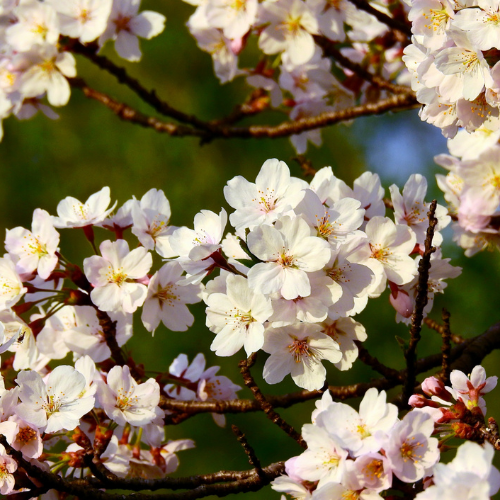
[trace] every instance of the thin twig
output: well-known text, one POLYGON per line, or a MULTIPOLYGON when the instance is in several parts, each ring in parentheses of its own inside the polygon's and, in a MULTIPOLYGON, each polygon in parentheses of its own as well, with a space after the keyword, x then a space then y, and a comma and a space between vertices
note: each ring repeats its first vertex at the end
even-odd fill
POLYGON ((314 38, 316 43, 323 48, 325 55, 332 57, 343 67, 350 70, 364 80, 381 89, 387 90, 395 94, 414 94, 410 87, 394 84, 377 75, 371 73, 359 64, 354 62, 340 52, 335 43, 322 36, 316 35, 314 38))
POLYGON ((312 161, 301 154, 298 154, 297 156, 293 158, 299 165, 302 170, 302 172, 305 177, 314 176, 317 172, 317 171, 313 166, 312 161))
POLYGON ((266 477, 262 469, 260 462, 253 449, 249 444, 244 433, 235 425, 232 425, 232 430, 241 446, 242 446, 248 458, 249 462, 254 468, 256 472, 261 478, 266 477))
POLYGON ((389 380, 395 379, 396 380, 400 380, 400 372, 397 370, 386 366, 382 363, 375 357, 370 355, 366 348, 364 347, 362 343, 358 341, 354 341, 358 349, 359 354, 358 355, 359 359, 365 364, 370 367, 374 370, 381 374, 389 380))
MULTIPOLYGON (((427 317, 425 318, 424 319, 424 323, 431 329, 442 335, 445 330, 445 325, 442 325, 438 323, 434 320, 428 317, 427 317)), ((465 341, 465 339, 459 335, 451 333, 450 339, 451 341, 456 344, 460 344, 465 341)))
POLYGON ((415 308, 411 319, 410 338, 409 346, 405 353, 407 370, 403 393, 403 401, 407 401, 413 393, 416 381, 416 372, 415 368, 416 360, 416 349, 421 337, 420 335, 424 315, 423 311, 428 301, 428 289, 429 273, 431 266, 431 256, 437 249, 432 246, 432 242, 437 221, 435 214, 437 204, 437 200, 433 200, 430 205, 428 215, 429 225, 427 229, 424 254, 420 260, 418 268, 418 273, 417 294, 415 302, 415 308))
POLYGON ((442 310, 443 327, 441 352, 442 354, 442 364, 441 379, 445 385, 449 385, 451 368, 450 367, 451 337, 450 324, 450 314, 444 307, 442 310))
POLYGON ((211 128, 210 124, 199 119, 196 116, 187 114, 176 109, 166 102, 160 99, 154 90, 148 90, 136 79, 130 76, 123 67, 118 66, 104 56, 97 54, 98 46, 95 44, 84 45, 79 43, 74 43, 70 49, 74 52, 83 55, 99 67, 113 75, 121 84, 125 85, 160 114, 173 118, 182 123, 188 124, 198 129, 209 131, 211 128))
POLYGON ((163 122, 156 118, 145 115, 124 104, 117 101, 103 93, 90 88, 80 79, 72 79, 71 84, 76 88, 80 88, 86 96, 97 101, 109 108, 123 120, 156 130, 157 132, 166 133, 174 137, 181 137, 192 136, 199 137, 205 142, 219 138, 223 139, 238 138, 246 139, 251 138, 280 138, 285 137, 351 120, 359 117, 383 114, 392 111, 400 111, 414 108, 419 105, 414 94, 397 94, 374 103, 367 103, 337 111, 325 112, 313 117, 302 118, 294 121, 285 121, 275 126, 261 125, 253 125, 246 127, 241 127, 222 125, 213 125, 210 131, 196 129, 192 127, 178 125, 171 123, 163 122))
POLYGON ((273 407, 261 392, 250 372, 250 367, 254 364, 256 357, 256 353, 254 353, 247 359, 240 361, 239 366, 245 384, 252 392, 256 401, 262 410, 270 420, 296 441, 302 448, 307 448, 307 446, 301 435, 276 412, 273 407))

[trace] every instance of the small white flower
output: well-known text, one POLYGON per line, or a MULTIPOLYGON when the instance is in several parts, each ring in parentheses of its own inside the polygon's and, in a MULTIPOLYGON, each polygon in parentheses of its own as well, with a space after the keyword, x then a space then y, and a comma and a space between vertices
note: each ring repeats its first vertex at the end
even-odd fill
POLYGON ((97 395, 99 402, 109 418, 113 420, 120 425, 124 425, 127 423, 134 426, 143 426, 152 422, 156 416, 155 409, 158 405, 160 396, 159 387, 158 383, 152 378, 148 379, 145 383, 138 384, 132 377, 128 366, 114 366, 109 372, 107 376, 107 384, 99 383, 97 390, 97 395))
POLYGON ((317 390, 322 388, 326 375, 326 370, 320 362, 325 359, 333 363, 340 361, 342 355, 336 342, 321 332, 321 327, 314 324, 300 323, 278 328, 271 328, 267 330, 263 350, 271 355, 265 363, 263 375, 265 380, 270 384, 275 384, 282 381, 287 374, 291 374, 293 380, 298 386, 308 390, 317 390))

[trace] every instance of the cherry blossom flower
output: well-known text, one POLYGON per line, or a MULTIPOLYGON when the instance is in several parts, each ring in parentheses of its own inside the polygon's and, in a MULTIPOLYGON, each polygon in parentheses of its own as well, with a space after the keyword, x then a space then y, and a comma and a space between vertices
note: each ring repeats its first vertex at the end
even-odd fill
POLYGON ((168 225, 171 214, 170 205, 168 200, 162 190, 157 190, 153 188, 142 197, 140 202, 134 203, 132 209, 133 222, 132 233, 137 236, 142 245, 148 250, 156 249, 160 256, 167 258, 175 256, 170 247, 169 236, 178 228, 168 225))
POLYGON ((241 276, 228 275, 226 294, 218 293, 210 294, 205 301, 208 306, 206 310, 207 318, 207 324, 211 330, 217 334, 211 346, 211 350, 215 351, 218 356, 231 356, 244 347, 247 356, 259 350, 264 345, 264 322, 269 319, 273 312, 270 299, 259 293, 255 292, 249 288, 247 280, 241 276))
POLYGON ((71 366, 62 365, 55 368, 49 375, 45 383, 41 377, 36 371, 21 371, 18 375, 16 380, 20 387, 19 396, 21 402, 15 409, 17 415, 28 423, 32 424, 48 433, 53 433, 63 429, 72 430, 80 423, 80 418, 93 409, 95 400, 93 396, 80 397, 86 385, 85 377, 71 366))
POLYGON ((313 57, 315 46, 312 34, 318 34, 318 25, 315 15, 303 0, 279 0, 272 2, 263 2, 259 16, 261 23, 270 23, 262 32, 259 39, 259 47, 265 54, 274 54, 280 52, 284 52, 289 56, 292 63, 298 65, 306 63, 313 57))
POLYGON ((42 45, 36 45, 28 52, 19 53, 16 57, 16 65, 20 69, 24 70, 20 78, 20 90, 24 97, 30 98, 39 96, 47 91, 47 98, 50 104, 54 106, 62 106, 68 103, 70 95, 70 87, 66 77, 75 77, 76 73, 74 56, 69 52, 64 52, 60 53, 55 46, 47 44, 42 45))
POLYGON ((326 375, 326 370, 320 361, 325 359, 333 363, 340 361, 342 355, 336 342, 321 332, 320 326, 313 324, 299 323, 284 327, 267 329, 263 350, 271 355, 266 361, 264 368, 263 376, 267 383, 274 384, 281 382, 285 376, 289 374, 298 386, 308 390, 317 390, 323 387, 326 375))
POLYGON ((99 383, 97 390, 98 401, 109 418, 113 420, 119 425, 124 425, 127 423, 134 426, 143 426, 153 421, 156 416, 154 408, 158 406, 160 395, 158 383, 152 378, 143 383, 139 384, 131 377, 129 368, 126 364, 125 366, 114 366, 109 372, 107 376, 107 383, 99 383))
POLYGON ((146 276, 152 265, 152 256, 143 246, 130 251, 128 244, 124 239, 113 242, 106 240, 99 245, 102 256, 92 256, 84 260, 84 268, 85 274, 94 288, 90 295, 93 302, 103 311, 122 311, 128 313, 132 313, 145 302, 147 294, 147 287, 143 284, 136 281, 146 276))
POLYGON ((323 429, 315 425, 307 424, 302 427, 302 435, 308 446, 306 451, 294 459, 294 471, 303 479, 309 481, 318 481, 318 488, 330 482, 338 482, 342 479, 345 464, 348 454, 347 450, 344 450, 338 442, 323 429))
POLYGON ((359 413, 349 406, 342 403, 333 403, 316 417, 317 425, 326 429, 330 434, 336 438, 343 447, 351 451, 355 457, 363 455, 367 453, 379 451, 382 446, 382 441, 392 429, 397 421, 398 410, 395 405, 386 403, 386 395, 385 391, 378 392, 376 388, 370 388, 365 394, 359 408, 359 413))
POLYGON ((254 265, 248 273, 249 286, 257 292, 267 294, 279 291, 286 300, 294 299, 299 296, 306 297, 312 292, 307 274, 322 268, 330 258, 331 252, 328 244, 325 240, 310 235, 310 229, 307 223, 301 217, 281 217, 275 226, 262 225, 249 232, 247 242, 250 252, 264 262, 254 265))
POLYGON ((495 388, 498 380, 497 376, 486 377, 485 369, 481 365, 476 365, 468 377, 462 372, 458 370, 453 370, 450 375, 450 380, 452 384, 452 391, 450 391, 456 400, 462 400, 470 410, 475 407, 479 407, 484 415, 486 414, 486 405, 484 400, 481 396, 489 392, 495 388))
POLYGON ((384 447, 386 455, 391 465, 394 474, 403 481, 411 483, 415 482, 423 478, 427 470, 431 467, 439 460, 440 454, 438 447, 438 439, 430 437, 434 431, 434 420, 430 415, 422 411, 415 409, 410 412, 399 422, 394 426, 384 447))
POLYGON ((229 181, 224 189, 224 195, 229 205, 235 209, 229 218, 231 224, 238 231, 247 228, 251 229, 264 223, 271 224, 281 215, 294 208, 300 200, 298 194, 307 184, 298 179, 291 177, 288 166, 283 162, 276 159, 271 159, 264 162, 254 184, 239 176, 235 177, 229 181))
POLYGON ((166 18, 162 14, 151 11, 144 11, 138 14, 138 10, 140 5, 140 0, 113 0, 111 12, 108 19, 108 23, 106 29, 99 38, 99 43, 102 47, 107 40, 112 39, 115 41, 115 49, 119 56, 130 61, 139 61, 142 55, 139 46, 138 37, 150 39, 160 34, 164 29, 166 18))
POLYGON ((0 445, 0 493, 3 495, 7 495, 11 493, 14 489, 15 485, 15 480, 13 474, 17 469, 17 462, 12 458, 8 455, 3 445, 0 445))
POLYGON ((409 255, 414 249, 416 242, 416 237, 414 232, 406 226, 396 225, 389 219, 377 216, 373 218, 368 222, 365 230, 370 242, 371 253, 369 261, 366 262, 374 271, 376 275, 380 275, 380 270, 383 269, 386 278, 398 285, 401 285, 409 282, 417 272, 415 262, 409 255))
POLYGON ((70 228, 83 227, 100 223, 114 210, 116 203, 109 209, 108 208, 111 200, 109 187, 104 187, 102 190, 90 196, 86 202, 82 203, 78 200, 72 197, 68 197, 58 203, 57 210, 58 217, 53 218, 55 228, 70 228))
POLYGON ((54 229, 50 215, 45 210, 37 209, 33 213, 32 231, 19 227, 7 231, 6 235, 5 246, 15 262, 17 271, 23 275, 29 275, 37 270, 42 279, 46 280, 57 265, 58 259, 56 252, 58 250, 59 238, 58 232, 54 229))
POLYGON ((500 473, 492 464, 494 449, 490 443, 485 442, 482 446, 469 440, 458 447, 456 457, 448 464, 437 463, 433 468, 433 485, 417 495, 418 500, 450 500, 458 498, 475 498, 482 500, 487 500, 498 492, 500 485, 500 473))
POLYGON ((154 333, 161 321, 170 331, 185 331, 193 324, 194 318, 185 304, 195 304, 201 300, 202 284, 193 284, 179 285, 183 271, 179 263, 175 262, 169 262, 162 267, 157 273, 155 273, 149 282, 147 295, 141 318, 147 330, 154 333))
POLYGON ((257 0, 241 0, 237 2, 230 0, 213 0, 207 4, 206 12, 207 20, 212 27, 222 29, 225 37, 229 39, 236 39, 241 38, 250 30, 256 19, 258 6, 257 0))
POLYGON ((344 371, 350 369, 358 356, 358 348, 354 341, 364 342, 367 338, 366 330, 362 324, 350 318, 340 318, 335 321, 328 319, 322 324, 322 332, 331 337, 337 343, 342 354, 342 359, 334 364, 339 370, 344 371))
POLYGON ((30 50, 36 44, 42 45, 46 43, 48 44, 55 45, 59 37, 59 31, 56 17, 56 13, 52 7, 46 3, 33 2, 28 4, 20 5, 14 11, 17 18, 17 22, 6 29, 6 41, 16 50, 22 52, 30 50))
POLYGON ((199 283, 208 273, 208 271, 215 263, 211 255, 220 249, 224 230, 227 223, 227 212, 222 208, 219 215, 209 210, 203 210, 194 217, 194 229, 190 229, 186 227, 182 227, 176 230, 170 238, 170 243, 173 253, 179 256, 177 260, 188 275, 185 281, 187 283, 199 283))
MULTIPOLYGON (((424 245, 426 236, 426 231, 429 224, 427 215, 429 204, 424 201, 427 190, 427 181, 421 174, 412 174, 404 186, 402 197, 396 185, 390 186, 391 197, 394 207, 394 217, 397 224, 404 224, 409 226, 415 233, 418 245, 424 245)), ((443 240, 442 235, 438 232, 450 223, 451 219, 447 212, 446 208, 438 204, 436 204, 435 216, 438 221, 436 225, 432 244, 437 246, 441 245, 443 240)))
POLYGON ((101 35, 105 29, 107 21, 111 11, 112 0, 47 0, 47 2, 57 11, 61 33, 72 38, 77 38, 83 43, 91 42, 101 35))

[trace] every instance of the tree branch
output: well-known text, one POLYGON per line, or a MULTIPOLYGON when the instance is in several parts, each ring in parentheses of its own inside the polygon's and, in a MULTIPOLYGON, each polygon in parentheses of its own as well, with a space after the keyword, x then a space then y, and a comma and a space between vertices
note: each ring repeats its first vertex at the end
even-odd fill
POLYGON ((266 399, 255 382, 250 372, 250 367, 254 364, 256 357, 256 353, 253 353, 248 359, 242 360, 239 364, 240 370, 244 380, 245 385, 251 390, 258 405, 270 420, 296 441, 302 448, 307 448, 306 444, 299 433, 278 414, 270 403, 266 399))
POLYGON ((429 224, 426 236, 424 253, 419 263, 418 270, 417 294, 415 304, 415 308, 411 319, 410 338, 409 346, 405 353, 407 369, 403 393, 403 401, 407 403, 408 400, 413 393, 416 381, 415 359, 417 346, 419 341, 424 314, 424 309, 428 301, 428 289, 429 271, 431 267, 431 256, 437 249, 432 246, 432 242, 437 221, 435 217, 435 213, 437 205, 437 200, 433 200, 430 205, 428 215, 429 224))

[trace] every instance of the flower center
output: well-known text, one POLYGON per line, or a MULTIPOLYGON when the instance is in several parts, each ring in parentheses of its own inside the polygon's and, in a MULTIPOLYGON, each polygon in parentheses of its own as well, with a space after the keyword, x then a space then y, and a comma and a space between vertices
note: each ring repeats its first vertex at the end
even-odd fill
POLYGON ((130 16, 124 16, 120 15, 113 21, 116 27, 117 32, 122 31, 128 31, 129 29, 129 25, 131 18, 130 16))
POLYGON ((295 339, 291 344, 287 346, 290 353, 293 357, 296 363, 301 362, 303 356, 308 357, 312 356, 314 354, 309 350, 308 338, 303 339, 295 339))
POLYGON ((36 438, 37 434, 35 430, 28 426, 27 427, 21 428, 20 429, 16 437, 16 440, 24 445, 32 441, 36 438))
POLYGON ((160 307, 162 307, 164 302, 167 302, 167 305, 172 306, 178 298, 178 296, 171 290, 175 287, 172 283, 163 288, 158 288, 158 290, 153 296, 153 298, 157 298, 160 303, 160 307))
POLYGON ((382 460, 373 459, 364 467, 363 471, 368 480, 372 481, 376 478, 379 479, 383 473, 383 464, 382 460))
POLYGON ((282 253, 278 259, 278 263, 283 267, 296 267, 294 266, 295 258, 291 255, 287 255, 286 253, 282 253))
MULTIPOLYGON (((417 454, 416 449, 422 447, 422 443, 416 442, 411 443, 406 440, 401 446, 400 450, 403 461, 406 462, 409 460, 418 463, 422 456, 417 454)), ((411 440, 415 440, 415 437, 412 437, 411 440)))
POLYGON ((387 248, 381 247, 381 245, 377 244, 370 244, 370 247, 372 252, 371 257, 378 260, 382 262, 387 262, 387 258, 391 253, 389 249, 387 248))

